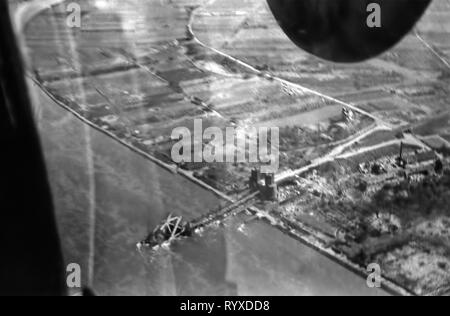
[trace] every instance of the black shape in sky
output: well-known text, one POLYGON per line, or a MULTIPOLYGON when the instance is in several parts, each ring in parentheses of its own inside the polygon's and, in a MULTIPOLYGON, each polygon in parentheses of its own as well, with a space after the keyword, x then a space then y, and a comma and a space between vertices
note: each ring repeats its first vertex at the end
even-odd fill
POLYGON ((284 31, 297 46, 318 57, 335 62, 359 62, 376 56, 391 48, 403 38, 415 25, 432 0, 268 0, 269 5, 278 22, 284 31), (370 14, 367 7, 372 3, 378 3, 381 8, 381 28, 368 27, 367 20, 370 14))

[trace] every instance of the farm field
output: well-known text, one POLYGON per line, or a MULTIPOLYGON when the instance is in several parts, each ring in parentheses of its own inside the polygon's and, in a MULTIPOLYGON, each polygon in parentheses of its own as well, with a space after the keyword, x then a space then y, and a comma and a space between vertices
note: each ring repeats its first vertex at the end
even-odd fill
MULTIPOLYGON (((171 139, 172 130, 183 126, 193 131, 193 121, 201 118, 204 130, 211 126, 219 127, 224 131, 227 126, 237 126, 242 129, 257 126, 301 129, 302 133, 294 140, 295 147, 283 146, 283 168, 296 168, 321 155, 325 149, 314 150, 310 147, 340 141, 372 124, 372 119, 358 114, 355 122, 349 125, 343 124, 342 105, 332 101, 260 75, 217 53, 198 44, 187 29, 193 17, 194 33, 198 36, 195 24, 202 14, 204 1, 191 1, 172 3, 153 0, 143 5, 137 5, 135 0, 129 0, 119 4, 112 2, 106 11, 98 6, 98 1, 79 1, 84 13, 83 26, 80 30, 68 29, 64 24, 64 5, 57 5, 35 19, 27 28, 26 39, 33 72, 37 80, 58 100, 102 129, 171 165, 170 151, 175 141, 171 139), (289 166, 289 156, 296 157, 294 165, 289 166), (41 45, 44 38, 48 45, 41 45), (168 21, 174 21, 168 28, 168 21), (50 19, 52 27, 47 27, 50 19)), ((193 164, 188 164, 180 167, 193 171, 203 180, 228 193, 234 192, 232 182, 247 177, 250 166, 226 167, 232 181, 227 181, 216 168, 193 164), (218 179, 219 183, 211 182, 211 178, 218 179)), ((215 23, 228 23, 234 14, 245 18, 242 12, 227 9, 232 3, 221 3, 221 13, 217 17, 213 11, 209 16, 216 22, 206 21, 211 28, 207 31, 213 34, 215 23)), ((290 134, 280 141, 287 145, 293 139, 290 134)), ((248 1, 246 11, 253 7, 254 1, 248 1)))
POLYGON ((424 43, 443 50, 448 49, 449 42, 445 40, 449 35, 450 27, 446 17, 449 11, 447 1, 434 1, 417 27, 420 38, 414 34, 410 34, 395 48, 376 59, 352 65, 342 65, 325 62, 297 49, 280 30, 265 1, 248 0, 233 14, 233 2, 213 1, 196 12, 196 22, 194 28, 200 40, 208 45, 221 50, 256 67, 280 77, 316 90, 336 96, 340 100, 355 104, 398 127, 414 123, 433 115, 448 111, 449 95, 448 84, 442 82, 442 78, 448 76, 450 70, 424 43), (209 29, 208 25, 212 20, 221 26, 209 29), (419 91, 429 89, 426 93, 419 91))

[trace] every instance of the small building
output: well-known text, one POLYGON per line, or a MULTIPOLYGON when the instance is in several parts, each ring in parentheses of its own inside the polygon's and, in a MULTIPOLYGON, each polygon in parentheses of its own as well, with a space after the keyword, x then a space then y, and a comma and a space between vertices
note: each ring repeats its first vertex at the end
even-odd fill
POLYGON ((438 158, 438 157, 434 151, 428 151, 424 152, 420 152, 416 154, 411 162, 412 163, 419 163, 417 164, 430 163, 435 162, 438 158))
POLYGON ((404 144, 402 141, 400 145, 400 150, 399 155, 396 159, 396 165, 401 168, 405 169, 407 166, 409 162, 409 161, 404 155, 404 144))
POLYGON ((354 121, 355 117, 355 115, 354 111, 346 107, 344 107, 342 111, 342 113, 344 121, 349 122, 347 123, 354 121))
POLYGON ((260 174, 259 170, 255 168, 256 169, 252 169, 250 178, 249 185, 251 191, 255 191, 259 190, 260 184, 260 174))
POLYGON ((257 169, 253 169, 251 172, 249 184, 250 190, 255 191, 260 191, 260 194, 263 200, 270 201, 278 201, 278 188, 275 179, 275 173, 269 173, 264 175, 264 182, 261 182, 261 172, 257 169))
POLYGON ((278 194, 277 185, 275 181, 275 175, 276 174, 272 173, 270 174, 266 174, 265 177, 265 185, 262 189, 262 193, 263 197, 264 200, 273 201, 278 201, 278 194))

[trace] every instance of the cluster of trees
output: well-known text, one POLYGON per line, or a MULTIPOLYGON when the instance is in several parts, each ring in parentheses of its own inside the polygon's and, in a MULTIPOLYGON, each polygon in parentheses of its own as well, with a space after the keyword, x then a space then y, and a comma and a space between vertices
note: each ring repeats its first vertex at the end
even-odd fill
MULTIPOLYGON (((402 228, 411 223, 419 217, 425 217, 435 214, 443 214, 450 215, 450 177, 450 170, 446 170, 441 177, 430 177, 419 183, 413 184, 406 181, 399 184, 390 184, 386 185, 379 191, 374 196, 369 202, 363 203, 347 200, 324 199, 319 203, 318 207, 323 213, 332 215, 334 224, 346 228, 345 230, 353 236, 353 240, 357 243, 362 243, 369 237, 379 237, 381 232, 375 230, 369 223, 370 219, 376 216, 382 217, 390 214, 400 219, 402 228)), ((391 231, 392 234, 400 233, 399 227, 394 227, 391 231)))
POLYGON ((408 213, 412 214, 417 213, 428 216, 435 212, 449 212, 450 194, 450 171, 446 170, 442 177, 429 177, 417 184, 411 184, 406 182, 396 185, 387 185, 376 194, 373 199, 373 203, 375 207, 395 212, 404 217, 409 218, 408 213))

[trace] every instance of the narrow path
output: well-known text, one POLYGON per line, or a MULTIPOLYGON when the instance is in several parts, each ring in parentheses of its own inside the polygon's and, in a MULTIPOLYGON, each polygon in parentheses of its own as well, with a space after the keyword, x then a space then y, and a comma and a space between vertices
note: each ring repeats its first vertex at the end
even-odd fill
POLYGON ((224 219, 230 216, 235 215, 246 210, 254 204, 256 200, 256 198, 259 194, 259 192, 253 192, 247 194, 242 198, 235 202, 233 202, 229 205, 216 212, 211 212, 195 220, 191 221, 192 228, 195 229, 202 228, 213 223, 224 219))
POLYGON ((436 51, 436 49, 430 44, 421 36, 417 30, 415 30, 415 35, 423 45, 424 45, 430 50, 432 54, 438 58, 448 69, 450 69, 450 65, 449 61, 442 57, 440 53, 436 51))

